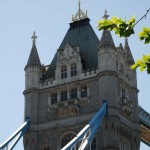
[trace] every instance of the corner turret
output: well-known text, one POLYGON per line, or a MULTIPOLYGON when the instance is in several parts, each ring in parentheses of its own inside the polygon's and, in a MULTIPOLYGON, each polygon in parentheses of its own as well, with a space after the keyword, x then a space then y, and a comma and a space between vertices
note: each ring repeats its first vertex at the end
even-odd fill
POLYGON ((132 87, 137 87, 136 70, 135 72, 135 70, 131 70, 131 67, 135 62, 133 57, 128 43, 128 39, 126 37, 125 42, 124 49, 126 57, 126 62, 127 68, 128 78, 130 83, 132 87))
POLYGON ((126 57, 128 65, 131 66, 133 63, 134 65, 134 60, 132 54, 128 43, 128 39, 126 37, 125 41, 124 50, 126 54, 126 57))
POLYGON ((32 49, 31 50, 27 64, 25 67, 26 78, 25 83, 25 87, 26 91, 28 89, 37 88, 38 86, 41 75, 41 66, 42 68, 40 60, 36 46, 36 40, 37 36, 35 34, 35 32, 34 32, 32 37, 33 41, 32 49))
MULTIPOLYGON (((99 45, 98 52, 98 65, 99 71, 114 71, 118 70, 116 68, 116 56, 117 50, 116 50, 114 42, 112 37, 110 31, 109 31, 105 29, 104 28, 102 35, 99 45)), ((105 13, 103 17, 103 18, 107 19, 109 16, 108 14, 107 16, 107 11, 105 11, 105 13)))

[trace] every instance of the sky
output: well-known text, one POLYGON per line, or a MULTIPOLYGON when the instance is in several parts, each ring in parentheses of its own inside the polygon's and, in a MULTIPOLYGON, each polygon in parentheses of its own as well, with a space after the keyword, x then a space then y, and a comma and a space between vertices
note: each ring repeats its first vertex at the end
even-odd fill
MULTIPOLYGON (((55 53, 62 41, 69 27, 69 23, 71 22, 71 16, 77 12, 78 6, 78 0, 54 0, 0 0, 0 64, 1 68, 0 79, 0 96, 1 94, 0 103, 0 144, 8 137, 23 123, 24 117, 24 98, 23 93, 25 85, 24 68, 27 62, 30 51, 32 46, 32 42, 31 37, 35 30, 38 37, 36 44, 41 61, 44 65, 49 65, 55 53)), ((143 0, 126 0, 122 1, 118 0, 81 0, 81 8, 84 10, 88 10, 88 15, 91 20, 91 24, 94 30, 99 38, 101 37, 101 33, 96 28, 98 20, 100 20, 104 14, 104 12, 107 8, 110 17, 115 16, 120 17, 124 19, 129 19, 132 15, 139 19, 143 16, 150 7, 150 0, 141 1, 143 0)), ((135 28, 136 34, 131 36, 128 41, 135 60, 141 58, 142 54, 146 54, 150 53, 150 45, 144 45, 144 43, 138 39, 137 34, 141 30, 143 26, 150 27, 150 14, 148 14, 146 19, 142 20, 135 28)), ((150 76, 146 72, 142 73, 137 70, 137 77, 139 93, 138 97, 139 101, 139 105, 143 107, 146 111, 150 112, 149 91, 150 93, 150 76)), ((124 39, 120 38, 113 34, 113 38, 116 46, 118 46, 121 41, 124 45, 124 39)), ((15 148, 15 150, 23 150, 22 139, 15 148)), ((150 150, 146 145, 141 143, 141 150, 150 150)))

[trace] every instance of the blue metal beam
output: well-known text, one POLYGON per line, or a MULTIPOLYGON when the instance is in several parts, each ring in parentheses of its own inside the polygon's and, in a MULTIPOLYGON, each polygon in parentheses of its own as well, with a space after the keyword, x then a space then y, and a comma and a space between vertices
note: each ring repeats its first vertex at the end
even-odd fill
POLYGON ((7 140, 0 145, 0 150, 4 150, 2 149, 7 148, 8 150, 12 150, 23 135, 25 134, 29 127, 30 121, 31 120, 27 119, 20 128, 13 133, 7 140), (10 146, 8 145, 11 144, 10 146), (11 143, 12 141, 12 145, 11 143))
POLYGON ((77 135, 77 136, 72 140, 65 146, 60 150, 70 150, 77 149, 77 145, 79 144, 79 149, 81 150, 85 150, 92 141, 93 138, 97 131, 99 126, 100 126, 103 119, 107 112, 107 101, 104 101, 102 106, 101 108, 92 119, 77 135), (79 143, 80 141, 80 145, 79 143))
POLYGON ((140 123, 147 127, 149 130, 150 128, 150 114, 145 110, 141 107, 139 106, 138 110, 139 108, 139 117, 140 123))

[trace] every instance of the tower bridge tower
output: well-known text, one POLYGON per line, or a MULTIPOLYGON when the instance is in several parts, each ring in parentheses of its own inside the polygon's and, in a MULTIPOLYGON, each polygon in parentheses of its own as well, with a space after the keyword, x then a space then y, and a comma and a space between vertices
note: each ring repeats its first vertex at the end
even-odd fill
MULTIPOLYGON (((130 70, 130 67, 134 62, 127 39, 125 41, 125 46, 120 45, 116 47, 112 37, 110 31, 104 30, 100 39, 100 41, 90 24, 90 20, 87 15, 87 12, 81 11, 80 2, 79 0, 79 9, 76 15, 72 15, 72 21, 69 28, 52 61, 48 67, 41 65, 36 46, 36 37, 35 32, 32 37, 33 41, 33 45, 31 51, 25 70, 26 78, 25 83, 26 85, 24 93, 25 99, 25 117, 29 117, 31 123, 30 128, 24 137, 24 150, 59 150, 71 140, 89 121, 92 117, 99 109, 102 104, 103 100, 108 100, 108 113, 92 142, 90 146, 92 150, 139 150, 140 142, 140 136, 138 118, 138 93, 136 77, 136 72, 130 70)), ((104 17, 106 19, 109 17, 106 10, 104 17)))

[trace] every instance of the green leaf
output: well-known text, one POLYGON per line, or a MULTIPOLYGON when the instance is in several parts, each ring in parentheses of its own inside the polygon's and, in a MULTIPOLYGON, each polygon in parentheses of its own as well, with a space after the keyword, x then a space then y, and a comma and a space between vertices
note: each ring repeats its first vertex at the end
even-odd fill
POLYGON ((105 20, 107 19, 101 20, 98 22, 98 29, 101 30, 106 29, 112 31, 116 32, 114 33, 116 34, 120 37, 128 37, 133 34, 134 34, 134 29, 135 19, 133 16, 128 22, 128 24, 126 20, 122 20, 121 18, 114 17, 113 16, 111 20, 105 20))
POLYGON ((138 35, 140 40, 144 40, 145 45, 146 44, 150 43, 150 28, 143 27, 143 29, 138 35))
POLYGON ((138 68, 139 67, 141 72, 145 71, 146 69, 147 71, 147 73, 150 74, 150 55, 144 55, 143 54, 142 59, 140 59, 135 62, 135 64, 134 64, 130 67, 132 71, 133 70, 134 70, 138 68))

